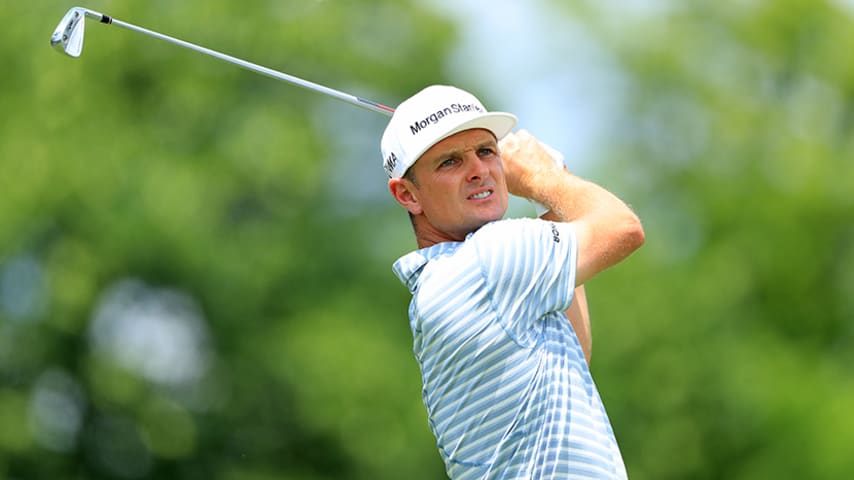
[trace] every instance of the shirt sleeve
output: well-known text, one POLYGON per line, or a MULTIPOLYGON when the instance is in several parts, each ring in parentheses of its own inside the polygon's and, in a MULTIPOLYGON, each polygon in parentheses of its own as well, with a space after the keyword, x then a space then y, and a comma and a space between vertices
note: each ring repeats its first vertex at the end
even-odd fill
POLYGON ((539 219, 517 219, 495 222, 484 226, 473 235, 485 281, 491 292, 493 307, 505 329, 522 345, 531 345, 537 338, 539 319, 551 312, 566 310, 572 302, 575 286, 577 243, 573 227, 568 223, 544 221, 539 219))

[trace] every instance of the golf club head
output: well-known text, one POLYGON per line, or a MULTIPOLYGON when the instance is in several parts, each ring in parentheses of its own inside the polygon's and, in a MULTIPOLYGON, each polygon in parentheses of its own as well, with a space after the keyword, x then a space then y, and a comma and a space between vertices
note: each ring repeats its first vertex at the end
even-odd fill
POLYGON ((51 37, 51 46, 68 55, 74 57, 79 57, 82 51, 84 37, 86 9, 79 7, 74 7, 67 12, 56 28, 51 37))

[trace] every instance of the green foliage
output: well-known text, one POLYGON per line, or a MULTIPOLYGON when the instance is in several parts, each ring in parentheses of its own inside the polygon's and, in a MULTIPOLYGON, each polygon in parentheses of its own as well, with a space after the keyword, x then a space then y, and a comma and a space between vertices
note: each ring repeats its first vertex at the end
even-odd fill
MULTIPOLYGON (((355 217, 341 213, 342 198, 328 182, 340 161, 331 155, 336 138, 317 126, 325 112, 354 109, 320 96, 127 31, 88 21, 83 57, 71 60, 48 49, 48 35, 69 6, 7 4, 6 15, 16 18, 0 46, 3 117, 0 121, 0 282, 0 478, 435 478, 444 472, 425 421, 406 314, 407 293, 390 272, 390 262, 412 245, 388 245, 377 252, 370 218, 394 217, 403 231, 409 226, 390 202, 355 217)), ((451 39, 431 33, 448 27, 421 7, 393 2, 242 2, 208 1, 86 5, 119 18, 337 88, 393 104, 437 71, 451 39), (419 58, 399 79, 404 58, 419 58), (376 45, 396 44, 387 54, 376 45)), ((356 159, 381 177, 377 130, 369 157, 356 159)), ((373 119, 374 113, 356 111, 355 119, 373 119)))
POLYGON ((841 46, 854 44, 854 12, 840 3, 790 0, 781 2, 661 2, 668 7, 654 15, 615 19, 592 2, 574 10, 614 56, 627 80, 629 108, 612 130, 615 139, 596 175, 631 202, 644 221, 648 244, 626 263, 592 282, 588 289, 595 326, 594 367, 632 478, 850 478, 854 471, 850 450, 854 418, 843 405, 854 405, 854 376, 849 372, 854 349, 852 259, 854 243, 854 62, 841 46))

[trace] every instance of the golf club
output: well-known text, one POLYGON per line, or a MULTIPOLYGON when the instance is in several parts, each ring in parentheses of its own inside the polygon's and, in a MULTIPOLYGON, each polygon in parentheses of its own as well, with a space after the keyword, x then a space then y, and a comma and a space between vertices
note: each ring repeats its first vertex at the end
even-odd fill
MULTIPOLYGON (((85 29, 85 18, 90 18, 104 24, 114 25, 143 34, 226 61, 252 71, 321 93, 360 107, 389 116, 395 112, 393 108, 327 87, 219 52, 188 42, 121 21, 110 16, 82 7, 74 7, 69 10, 57 26, 51 37, 51 46, 72 57, 79 57, 82 51, 85 29)), ((563 155, 547 145, 543 145, 557 163, 563 167, 563 155)), ((537 216, 541 215, 548 209, 536 202, 531 201, 537 210, 537 216)))
POLYGON ((51 37, 51 45, 58 50, 72 57, 79 57, 82 51, 84 37, 86 17, 96 20, 101 23, 114 25, 172 43, 239 66, 249 70, 324 94, 363 108, 390 116, 394 113, 394 109, 372 101, 361 98, 262 66, 219 52, 134 25, 119 20, 98 12, 82 7, 74 7, 68 11, 56 28, 51 37))

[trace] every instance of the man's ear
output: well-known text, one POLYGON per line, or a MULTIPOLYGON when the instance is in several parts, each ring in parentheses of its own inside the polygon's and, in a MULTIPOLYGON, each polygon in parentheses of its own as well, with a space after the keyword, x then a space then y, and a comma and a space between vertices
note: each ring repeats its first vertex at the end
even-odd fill
POLYGON ((412 182, 403 178, 393 178, 388 181, 389 191, 396 201, 414 215, 418 215, 422 213, 422 208, 418 199, 418 195, 412 182))

